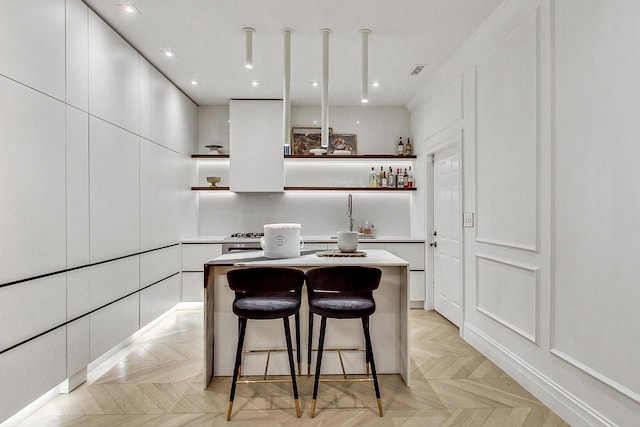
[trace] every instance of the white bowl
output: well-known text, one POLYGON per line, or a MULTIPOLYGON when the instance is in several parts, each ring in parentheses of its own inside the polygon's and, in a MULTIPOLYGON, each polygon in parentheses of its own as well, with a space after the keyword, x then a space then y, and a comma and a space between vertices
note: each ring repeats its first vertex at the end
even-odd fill
POLYGON ((310 153, 314 155, 322 155, 326 153, 327 151, 326 149, 320 148, 317 148, 309 150, 310 153))
POLYGON ((347 150, 335 150, 331 153, 334 155, 351 155, 351 151, 347 150))

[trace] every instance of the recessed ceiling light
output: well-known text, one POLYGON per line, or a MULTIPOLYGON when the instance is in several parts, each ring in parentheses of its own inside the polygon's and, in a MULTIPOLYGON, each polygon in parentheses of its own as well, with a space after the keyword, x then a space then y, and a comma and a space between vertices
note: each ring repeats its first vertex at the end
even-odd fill
POLYGON ((174 51, 170 50, 165 50, 161 52, 168 57, 173 58, 177 57, 177 55, 174 51))
POLYGON ((191 84, 195 86, 198 85, 198 81, 194 80, 193 81, 192 79, 191 84))
POLYGON ((380 86, 380 82, 379 81, 375 81, 370 84, 374 87, 378 87, 380 86))
POLYGON ((368 99, 361 99, 361 103, 368 103, 368 99))
POLYGON ((418 64, 420 65, 415 65, 410 74, 413 75, 417 75, 424 69, 426 65, 418 64))
POLYGON ((256 87, 260 86, 260 82, 256 80, 252 80, 254 81, 251 81, 251 85, 254 87, 256 87))
POLYGON ((140 14, 141 12, 132 4, 120 4, 121 7, 123 7, 124 11, 129 14, 140 14))
POLYGON ((319 82, 315 81, 313 81, 311 82, 310 83, 312 87, 317 87, 319 86, 319 82))

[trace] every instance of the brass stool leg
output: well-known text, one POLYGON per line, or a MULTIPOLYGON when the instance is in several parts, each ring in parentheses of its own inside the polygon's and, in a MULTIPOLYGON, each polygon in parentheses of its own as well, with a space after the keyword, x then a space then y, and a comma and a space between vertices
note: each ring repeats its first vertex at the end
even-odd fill
POLYGON ((384 416, 383 415, 383 411, 380 393, 374 359, 369 330, 369 317, 363 317, 362 321, 365 338, 367 353, 369 356, 369 360, 371 368, 374 384, 375 391, 380 417, 384 416))
POLYGON ((247 320, 243 318, 239 318, 239 334, 237 346, 235 364, 230 393, 229 404, 227 414, 227 421, 229 421, 231 417, 236 386, 242 355, 242 351, 246 328, 247 320))
POLYGON ((312 419, 315 415, 316 403, 321 366, 326 327, 327 319, 325 316, 322 316, 321 321, 321 325, 319 341, 317 357, 316 366, 313 394, 311 412, 312 419))
POLYGON ((301 416, 296 378, 293 356, 291 336, 289 321, 288 317, 284 317, 283 320, 288 353, 288 357, 289 361, 291 378, 295 404, 296 412, 296 416, 299 417, 301 416))

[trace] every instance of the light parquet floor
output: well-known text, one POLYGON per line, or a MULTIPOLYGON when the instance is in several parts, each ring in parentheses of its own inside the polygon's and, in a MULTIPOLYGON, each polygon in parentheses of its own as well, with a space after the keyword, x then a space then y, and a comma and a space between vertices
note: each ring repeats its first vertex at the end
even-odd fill
POLYGON ((408 389, 398 375, 380 375, 384 417, 379 418, 371 383, 324 383, 320 386, 315 419, 310 418, 313 378, 299 377, 300 402, 303 411, 301 419, 296 418, 289 383, 238 386, 231 423, 226 421, 230 377, 217 377, 206 391, 202 389, 202 353, 203 315, 201 310, 178 310, 89 374, 88 381, 70 394, 58 396, 22 422, 19 426, 146 426, 153 427, 234 425, 239 426, 408 426, 515 426, 538 427, 567 426, 564 422, 507 375, 458 336, 458 329, 437 313, 418 310, 411 310, 411 369, 412 387, 408 389))

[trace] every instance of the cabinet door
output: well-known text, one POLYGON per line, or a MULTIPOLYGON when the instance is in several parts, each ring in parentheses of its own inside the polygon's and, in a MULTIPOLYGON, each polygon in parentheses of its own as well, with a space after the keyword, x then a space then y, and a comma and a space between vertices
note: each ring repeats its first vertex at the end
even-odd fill
POLYGON ((425 301, 426 297, 426 292, 425 271, 410 271, 410 301, 413 302, 417 301, 421 302, 425 301))
POLYGON ((423 243, 387 243, 386 248, 388 251, 399 257, 404 259, 410 263, 410 270, 415 271, 420 271, 425 269, 425 249, 423 243))
POLYGON ((181 302, 200 302, 204 301, 204 272, 182 272, 182 295, 181 302))
POLYGON ((182 244, 182 271, 204 271, 204 263, 214 259, 222 254, 222 244, 182 244))
POLYGON ((284 190, 284 174, 282 120, 282 100, 230 100, 230 190, 236 192, 279 192, 284 190))

